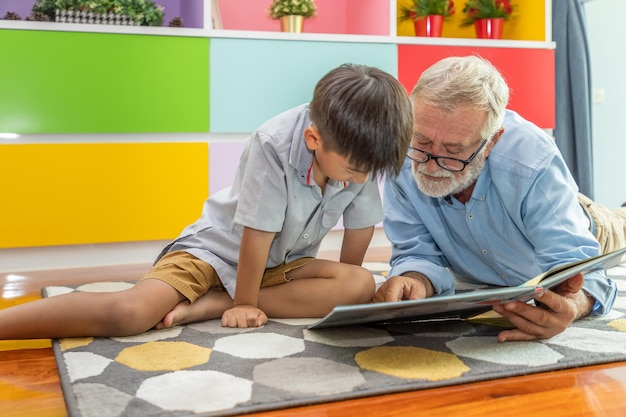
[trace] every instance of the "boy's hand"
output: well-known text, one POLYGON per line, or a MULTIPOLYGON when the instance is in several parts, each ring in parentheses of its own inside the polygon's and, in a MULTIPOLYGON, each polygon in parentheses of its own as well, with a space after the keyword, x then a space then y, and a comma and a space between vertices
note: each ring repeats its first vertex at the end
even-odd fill
POLYGON ((221 323, 223 327, 240 328, 259 327, 267 323, 268 318, 264 312, 255 306, 249 305, 238 305, 224 312, 222 316, 221 323))

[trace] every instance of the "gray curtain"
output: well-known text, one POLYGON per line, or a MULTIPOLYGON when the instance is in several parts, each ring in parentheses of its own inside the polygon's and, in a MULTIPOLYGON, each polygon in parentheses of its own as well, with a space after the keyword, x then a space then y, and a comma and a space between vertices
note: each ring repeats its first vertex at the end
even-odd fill
POLYGON ((584 8, 581 0, 552 0, 552 37, 556 44, 555 80, 556 84, 556 127, 554 133, 557 144, 579 186, 581 192, 593 199, 593 168, 591 114, 591 81, 589 51, 586 30, 584 8))

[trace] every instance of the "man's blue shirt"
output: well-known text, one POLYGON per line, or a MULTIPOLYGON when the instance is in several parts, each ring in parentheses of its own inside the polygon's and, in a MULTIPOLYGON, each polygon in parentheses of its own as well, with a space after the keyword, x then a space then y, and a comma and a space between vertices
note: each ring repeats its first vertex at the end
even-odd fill
MULTIPOLYGON (((419 190, 413 176, 411 162, 408 158, 399 176, 386 181, 383 202, 385 209, 384 231, 393 244, 390 277, 411 271, 420 272, 429 278, 438 294, 451 294, 454 290, 454 276, 463 281, 504 286, 516 286, 541 273, 564 264, 599 255, 601 247, 589 229, 589 220, 577 201, 578 188, 552 138, 536 126, 508 110, 504 122, 504 132, 489 154, 484 169, 478 178, 470 200, 463 204, 453 197, 439 198, 428 197, 419 190)), ((597 300, 593 314, 603 314, 611 309, 616 295, 616 285, 602 272, 586 274, 584 290, 597 300)))

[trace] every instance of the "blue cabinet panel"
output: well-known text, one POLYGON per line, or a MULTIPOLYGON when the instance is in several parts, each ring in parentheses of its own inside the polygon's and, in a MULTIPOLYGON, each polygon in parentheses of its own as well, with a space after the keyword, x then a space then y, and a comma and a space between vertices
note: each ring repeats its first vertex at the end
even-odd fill
POLYGON ((211 68, 210 81, 211 90, 210 103, 210 130, 217 133, 236 132, 249 132, 255 130, 261 123, 279 113, 297 105, 310 101, 314 87, 318 80, 332 68, 348 62, 375 66, 397 76, 397 44, 369 43, 266 40, 212 38, 211 42, 210 55, 211 68))

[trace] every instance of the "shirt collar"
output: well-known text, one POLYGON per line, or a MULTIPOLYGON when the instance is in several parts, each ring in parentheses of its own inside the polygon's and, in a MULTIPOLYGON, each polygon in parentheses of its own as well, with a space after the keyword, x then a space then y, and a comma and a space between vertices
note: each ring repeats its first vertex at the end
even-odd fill
POLYGON ((312 174, 313 152, 307 148, 304 138, 304 131, 311 123, 309 116, 309 105, 305 105, 302 110, 301 115, 296 122, 297 126, 293 131, 293 135, 291 143, 291 148, 289 158, 289 163, 297 172, 298 181, 307 186, 310 175, 312 179, 312 174))

